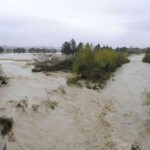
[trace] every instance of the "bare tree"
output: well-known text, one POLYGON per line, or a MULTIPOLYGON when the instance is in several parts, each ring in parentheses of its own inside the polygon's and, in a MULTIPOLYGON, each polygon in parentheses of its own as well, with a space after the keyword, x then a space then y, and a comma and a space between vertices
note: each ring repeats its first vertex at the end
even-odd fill
POLYGON ((41 53, 39 54, 35 54, 35 59, 34 59, 39 66, 42 67, 43 67, 44 71, 47 72, 47 68, 50 62, 52 55, 53 54, 41 53))

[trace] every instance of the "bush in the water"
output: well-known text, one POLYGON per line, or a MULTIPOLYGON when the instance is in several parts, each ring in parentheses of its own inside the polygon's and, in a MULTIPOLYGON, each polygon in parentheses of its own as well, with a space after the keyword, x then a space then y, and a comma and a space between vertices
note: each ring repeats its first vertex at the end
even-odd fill
POLYGON ((80 49, 75 59, 73 66, 73 71, 77 74, 78 78, 83 79, 89 80, 93 82, 97 82, 98 81, 101 83, 109 78, 112 72, 113 72, 119 67, 123 64, 129 62, 127 55, 123 53, 119 53, 109 49, 97 50, 93 50, 93 48, 92 47, 88 45, 81 48, 80 49))
POLYGON ((68 78, 67 81, 67 85, 71 86, 69 85, 75 85, 79 87, 83 87, 82 86, 80 82, 79 83, 77 77, 71 77, 73 78, 68 78))
POLYGON ((136 146, 132 145, 131 150, 140 150, 139 146, 136 146))
POLYGON ((32 72, 37 72, 46 71, 44 72, 51 71, 65 71, 67 72, 72 70, 73 60, 75 58, 71 57, 65 59, 63 58, 58 57, 60 56, 55 56, 47 54, 39 54, 34 56, 36 57, 35 60, 35 66, 32 70, 32 72))
POLYGON ((50 60, 52 56, 51 54, 43 53, 39 53, 41 54, 36 54, 35 57, 35 59, 34 59, 36 63, 35 64, 35 68, 31 70, 33 71, 31 72, 38 72, 43 71, 47 72, 47 70, 50 60))
POLYGON ((46 107, 46 109, 50 109, 48 108, 52 109, 56 109, 54 108, 58 106, 58 103, 56 102, 51 101, 49 98, 45 101, 44 102, 44 103, 46 107))
POLYGON ((1 135, 4 136, 8 134, 10 132, 11 132, 13 125, 13 119, 11 118, 4 117, 0 117, 0 123, 1 131, 1 135))
POLYGON ((39 105, 37 104, 33 104, 32 106, 32 110, 35 112, 37 112, 39 108, 39 105))
POLYGON ((48 68, 49 71, 66 71, 64 72, 72 71, 72 69, 74 58, 66 58, 66 59, 59 62, 53 65, 48 68))
POLYGON ((148 50, 145 55, 143 59, 143 63, 144 62, 150 63, 150 50, 148 50))
POLYGON ((7 84, 9 78, 5 75, 2 69, 1 64, 0 67, 0 84, 7 84))

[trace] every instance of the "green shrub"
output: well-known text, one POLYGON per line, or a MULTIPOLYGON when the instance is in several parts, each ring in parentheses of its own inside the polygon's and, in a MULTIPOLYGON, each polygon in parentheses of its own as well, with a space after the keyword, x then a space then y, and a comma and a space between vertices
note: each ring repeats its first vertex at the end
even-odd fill
POLYGON ((83 79, 89 80, 93 82, 95 82, 99 81, 101 85, 105 80, 109 79, 112 73, 113 72, 119 67, 123 64, 129 62, 127 55, 123 53, 119 53, 109 49, 98 50, 94 51, 93 48, 88 46, 88 47, 85 46, 80 49, 74 61, 73 67, 73 71, 78 75, 78 78, 83 79))
POLYGON ((143 59, 143 63, 144 62, 150 63, 150 51, 147 51, 143 59))
POLYGON ((72 68, 74 59, 72 58, 68 58, 70 59, 66 59, 57 63, 57 64, 50 66, 49 66, 47 70, 50 71, 72 71, 72 68))

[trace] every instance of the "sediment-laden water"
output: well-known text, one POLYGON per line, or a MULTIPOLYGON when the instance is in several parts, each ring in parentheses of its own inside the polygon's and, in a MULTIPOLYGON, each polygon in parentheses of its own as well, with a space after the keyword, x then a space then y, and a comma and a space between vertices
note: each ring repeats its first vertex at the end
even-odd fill
POLYGON ((32 66, 28 63, 32 61, 31 56, 17 55, 17 60, 14 54, 9 60, 9 56, 5 57, 0 57, 0 61, 6 74, 10 77, 9 84, 0 88, 0 113, 9 117, 13 117, 14 123, 13 135, 7 138, 7 146, 8 150, 67 150, 92 150, 130 150, 132 144, 139 146, 143 150, 149 150, 150 146, 150 108, 148 104, 145 104, 145 93, 150 90, 150 64, 142 63, 143 55, 134 55, 130 57, 131 62, 119 68, 111 79, 107 83, 106 87, 99 91, 95 91, 84 88, 70 87, 66 86, 66 77, 70 74, 59 72, 46 75, 42 73, 31 73, 32 66), (54 110, 49 108, 44 103, 48 100, 59 103, 54 110), (16 107, 19 101, 27 99, 27 107, 24 109, 16 107), (38 105, 38 111, 33 110, 33 105, 38 105), (23 59, 27 57, 28 62, 23 59))

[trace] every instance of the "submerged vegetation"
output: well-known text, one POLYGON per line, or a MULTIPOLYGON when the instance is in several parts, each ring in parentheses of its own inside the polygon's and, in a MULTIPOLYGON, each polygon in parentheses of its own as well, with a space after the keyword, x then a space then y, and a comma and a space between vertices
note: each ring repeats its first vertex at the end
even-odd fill
POLYGON ((0 64, 0 85, 3 84, 7 84, 8 80, 8 78, 4 73, 2 69, 2 66, 0 64))
POLYGON ((150 105, 150 91, 144 91, 143 96, 144 94, 145 100, 144 105, 150 105))
POLYGON ((1 134, 2 136, 6 136, 6 135, 10 133, 8 132, 11 132, 13 125, 13 119, 11 118, 4 117, 0 117, 0 124, 1 134))
POLYGON ((51 109, 55 109, 56 106, 57 108, 58 104, 57 102, 54 102, 49 99, 48 98, 45 102, 44 100, 45 107, 46 105, 46 110, 51 109))
POLYGON ((136 146, 132 145, 131 150, 140 150, 139 146, 136 146))
POLYGON ((150 63, 150 50, 147 50, 143 59, 143 63, 144 62, 150 63))

